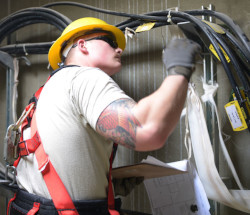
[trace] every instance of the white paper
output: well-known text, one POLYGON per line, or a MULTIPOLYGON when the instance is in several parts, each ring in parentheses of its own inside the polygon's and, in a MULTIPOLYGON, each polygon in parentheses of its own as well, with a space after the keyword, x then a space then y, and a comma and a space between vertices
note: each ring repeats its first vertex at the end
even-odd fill
MULTIPOLYGON (((148 179, 144 180, 144 184, 146 188, 151 205, 153 215, 210 215, 209 211, 210 207, 206 194, 195 169, 191 163, 191 162, 185 160, 181 161, 164 164, 169 167, 170 167, 184 171, 188 171, 187 173, 157 178, 148 179), (197 207, 198 210, 191 210, 191 207, 197 207)), ((157 163, 157 159, 150 157, 149 156, 145 162, 150 163, 151 160, 155 164, 157 163)), ((159 164, 163 164, 160 160, 159 164)))

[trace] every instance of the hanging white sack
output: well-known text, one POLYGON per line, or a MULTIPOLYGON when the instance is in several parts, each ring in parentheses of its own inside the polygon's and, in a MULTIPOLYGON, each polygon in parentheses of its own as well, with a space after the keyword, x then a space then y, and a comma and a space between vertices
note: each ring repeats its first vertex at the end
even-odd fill
POLYGON ((215 165, 213 152, 211 143, 208 132, 201 101, 198 96, 191 84, 189 84, 188 94, 187 99, 187 115, 191 140, 192 147, 197 168, 198 173, 205 190, 208 198, 228 206, 244 212, 250 212, 250 190, 243 190, 226 148, 221 134, 220 127, 220 123, 216 106, 213 98, 219 85, 212 86, 208 85, 204 85, 205 93, 203 97, 203 101, 207 101, 211 103, 214 107, 216 112, 218 122, 218 126, 220 138, 220 143, 222 150, 227 162, 229 167, 232 172, 233 176, 241 190, 231 190, 226 187, 219 174, 215 165))

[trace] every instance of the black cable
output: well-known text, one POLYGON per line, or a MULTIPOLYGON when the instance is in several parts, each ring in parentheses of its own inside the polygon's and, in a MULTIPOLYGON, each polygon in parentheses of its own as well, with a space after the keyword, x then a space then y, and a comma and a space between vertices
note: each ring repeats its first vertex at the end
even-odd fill
POLYGON ((224 39, 218 34, 214 33, 214 36, 215 38, 219 43, 228 56, 230 60, 230 61, 235 69, 236 73, 237 73, 240 80, 244 88, 247 93, 247 94, 250 99, 250 84, 248 79, 245 74, 242 70, 242 69, 239 65, 239 64, 234 55, 230 49, 225 43, 224 39))
MULTIPOLYGON (((159 19, 154 17, 142 15, 133 15, 122 13, 118 13, 116 12, 114 13, 110 11, 96 8, 91 6, 85 5, 80 3, 64 2, 55 2, 57 3, 53 3, 45 5, 44 7, 46 7, 58 5, 66 5, 64 4, 80 6, 86 8, 98 11, 99 12, 105 12, 111 14, 120 15, 124 16, 133 17, 134 19, 138 18, 142 20, 146 19, 147 20, 162 20, 166 21, 166 15, 170 13, 168 12, 170 11, 161 12, 162 15, 165 15, 165 16, 159 19)), ((175 11, 171 11, 171 14, 176 14, 176 12, 175 11)), ((155 14, 159 14, 159 12, 157 13, 153 13, 155 14)))
MULTIPOLYGON (((135 16, 133 15, 128 16, 131 17, 143 19, 146 18, 147 20, 149 19, 151 20, 152 18, 150 16, 150 18, 144 15, 139 15, 135 16)), ((68 4, 72 5, 73 3, 71 2, 59 2, 55 3, 49 4, 50 6, 55 5, 64 4, 68 4)), ((164 12, 164 14, 165 16, 162 18, 158 20, 162 20, 166 21, 166 15, 169 14, 168 10, 167 12, 164 12)), ((174 15, 178 17, 178 15, 180 12, 171 11, 171 15, 173 16, 174 15)), ((74 3, 74 4, 78 6, 80 5, 81 6, 84 4, 74 3)), ((184 18, 184 19, 188 17, 186 15, 186 17, 182 15, 181 19, 182 18, 184 18)), ((97 8, 89 7, 88 8, 96 9, 97 8)), ((111 12, 109 11, 105 11, 109 13, 111 12)), ((120 13, 116 13, 114 14, 119 14, 120 16, 120 13)), ((194 22, 194 19, 192 19, 192 22, 194 22)), ((102 10, 97 10, 100 11, 104 11, 102 10)), ((156 19, 154 18, 152 19, 154 20, 156 19)), ((83 6, 86 7, 86 5, 83 6)), ((160 13, 163 14, 163 12, 160 13)), ((191 17, 190 15, 189 19, 191 17)), ((47 6, 48 8, 48 5, 47 6)), ((127 14, 126 15, 127 17, 127 14)))
POLYGON ((0 43, 7 36, 17 30, 25 26, 33 24, 41 23, 45 23, 53 25, 59 29, 62 32, 65 28, 71 21, 70 19, 54 10, 47 8, 42 8, 38 7, 40 8, 30 8, 21 10, 14 13, 6 17, 0 21, 0 43))
MULTIPOLYGON (((133 29, 137 28, 139 25, 140 27, 140 25, 145 23, 145 21, 141 20, 129 20, 131 21, 126 24, 122 25, 119 24, 115 26, 121 29, 119 30, 125 31, 126 27, 133 29)), ((178 17, 172 17, 171 22, 172 20, 172 24, 169 22, 167 22, 167 20, 163 22, 160 21, 155 23, 156 24, 152 27, 155 28, 156 28, 168 25, 176 24, 180 22, 184 22, 185 20, 178 17)))
MULTIPOLYGON (((67 5, 80 7, 98 12, 114 15, 128 17, 130 17, 130 19, 123 22, 115 26, 119 27, 123 25, 122 29, 126 28, 124 26, 136 20, 164 21, 164 20, 169 13, 169 11, 161 11, 151 12, 144 15, 126 14, 128 13, 109 11, 111 10, 100 9, 95 7, 80 3, 75 2, 61 1, 63 2, 58 2, 50 3, 43 6, 45 7, 49 7, 61 5, 67 5), (154 17, 156 17, 160 16, 164 19, 163 20, 159 20, 154 17)), ((249 41, 245 34, 244 33, 239 27, 239 26, 234 23, 233 20, 224 14, 210 10, 194 10, 190 11, 185 11, 185 13, 196 16, 200 15, 201 16, 213 16, 219 19, 225 23, 238 37, 246 47, 248 51, 249 49, 249 41)))
POLYGON ((28 19, 27 17, 28 15, 31 22, 32 20, 32 18, 36 18, 39 17, 45 19, 49 19, 53 18, 57 23, 58 21, 58 25, 63 27, 65 28, 70 22, 70 20, 61 19, 64 17, 59 17, 55 16, 56 12, 55 14, 51 13, 47 13, 46 11, 40 11, 36 9, 33 10, 35 11, 30 10, 22 11, 18 13, 15 13, 15 15, 10 15, 12 16, 7 17, 7 19, 3 20, 1 20, 0 25, 3 26, 7 25, 8 23, 11 24, 12 24, 12 22, 19 19, 20 18, 28 19))
POLYGON ((234 22, 231 18, 226 15, 219 12, 214 11, 210 10, 193 10, 191 11, 184 11, 187 13, 194 16, 200 16, 204 15, 207 16, 211 16, 215 17, 227 25, 232 32, 236 35, 249 52, 250 52, 250 42, 246 35, 245 34, 238 25, 234 23, 234 22))
POLYGON ((97 8, 92 6, 81 3, 75 2, 61 1, 63 2, 55 2, 44 5, 42 7, 48 8, 49 7, 63 5, 67 5, 81 7, 87 9, 92 10, 96 12, 99 12, 112 15, 120 16, 125 17, 129 17, 135 19, 141 20, 154 21, 164 21, 167 19, 163 17, 151 16, 147 16, 134 14, 130 14, 122 12, 117 12, 109 10, 97 8))
MULTIPOLYGON (((107 13, 113 15, 117 15, 121 16, 130 17, 130 19, 123 22, 116 26, 123 30, 127 27, 134 29, 133 28, 142 23, 141 21, 157 21, 166 22, 168 14, 172 17, 179 17, 185 19, 183 20, 188 20, 195 24, 199 31, 203 33, 212 44, 220 58, 224 68, 228 76, 230 82, 235 92, 236 96, 240 103, 240 104, 244 106, 242 97, 240 93, 239 89, 225 58, 224 55, 219 47, 219 45, 214 37, 213 32, 207 29, 205 25, 198 19, 195 19, 189 15, 191 14, 200 15, 209 15, 215 16, 227 24, 231 29, 237 26, 232 22, 230 18, 226 16, 222 16, 224 15, 213 11, 207 10, 198 11, 192 12, 194 11, 184 13, 173 11, 165 11, 155 12, 145 15, 139 15, 129 14, 118 12, 112 12, 108 10, 99 9, 91 6, 79 3, 65 2, 57 2, 49 4, 45 5, 45 7, 60 5, 71 5, 78 6, 93 10, 99 12, 107 13)), ((247 39, 241 31, 234 31, 239 38, 246 47, 249 48, 248 46, 247 39)), ((235 61, 233 60, 235 67, 239 68, 235 61)), ((242 81, 242 73, 241 76, 242 81)))
POLYGON ((38 43, 32 44, 33 43, 20 44, 16 44, 8 45, 0 47, 0 51, 6 52, 9 54, 16 56, 22 56, 28 54, 47 54, 50 48, 53 43, 54 42, 40 42, 42 43, 38 43))
MULTIPOLYGON (((199 32, 199 33, 203 33, 209 40, 213 46, 220 59, 223 66, 230 82, 235 94, 237 99, 239 102, 240 106, 244 108, 245 113, 247 113, 247 108, 241 95, 240 90, 234 78, 229 66, 221 49, 220 48, 218 43, 214 37, 213 32, 208 28, 206 24, 201 21, 202 20, 197 19, 190 15, 185 13, 181 13, 179 12, 177 13, 173 11, 172 14, 173 16, 177 16, 185 19, 195 24, 195 26, 199 32)), ((250 129, 250 122, 249 117, 248 115, 246 122, 248 126, 249 131, 250 129)))
MULTIPOLYGON (((191 11, 184 11, 184 13, 195 16, 213 16, 217 18, 223 22, 240 40, 247 50, 249 53, 250 51, 250 44, 249 40, 245 34, 240 28, 240 27, 233 22, 233 20, 226 15, 215 11, 207 10, 193 10, 191 11)), ((163 16, 168 17, 166 16, 170 13, 169 12, 168 10, 164 11, 160 11, 152 12, 144 14, 146 17, 147 15, 154 16, 163 16)), ((118 28, 121 25, 125 25, 130 22, 134 20, 133 19, 129 19, 117 25, 118 28)), ((175 11, 171 11, 171 13, 175 11)))
MULTIPOLYGON (((173 11, 163 11, 153 12, 146 15, 140 15, 117 12, 101 9, 96 8, 91 6, 79 3, 69 2, 56 2, 49 4, 43 6, 48 7, 59 5, 69 5, 81 7, 99 12, 106 13, 113 15, 123 16, 131 18, 123 23, 123 27, 121 24, 116 25, 123 28, 130 26, 134 28, 137 24, 138 25, 144 21, 148 22, 149 21, 161 22, 155 26, 161 26, 165 24, 169 24, 167 21, 167 16, 170 15, 172 20, 176 18, 182 18, 180 19, 191 21, 189 22, 194 23, 199 33, 202 33, 207 38, 203 38, 204 43, 211 42, 220 58, 224 68, 228 76, 230 82, 235 92, 237 98, 241 103, 242 99, 238 91, 238 87, 233 77, 229 67, 225 59, 223 54, 220 49, 219 46, 214 37, 213 32, 209 31, 202 22, 198 19, 192 16, 193 15, 197 16, 198 15, 205 15, 214 16, 218 17, 226 23, 231 27, 231 26, 235 27, 235 24, 227 17, 222 14, 216 13, 213 11, 208 10, 204 10, 200 11, 201 10, 183 12, 173 11)), ((243 35, 241 30, 237 35, 243 42, 244 45, 246 45, 246 38, 242 39, 243 35)))
MULTIPOLYGON (((145 20, 158 21, 162 21, 164 22, 165 17, 168 15, 169 11, 159 11, 148 13, 144 15, 129 14, 121 12, 116 12, 108 10, 98 8, 84 4, 75 2, 61 1, 63 2, 56 2, 47 4, 42 7, 49 7, 61 5, 67 5, 80 7, 98 12, 106 13, 107 14, 120 16, 129 17, 132 19, 128 20, 127 20, 117 25, 117 27, 119 27, 123 25, 126 25, 134 20, 145 20), (155 18, 159 16, 161 16, 163 19, 160 20, 155 18)), ((194 16, 213 16, 217 18, 226 24, 230 29, 240 40, 249 52, 250 52, 250 44, 249 40, 245 34, 240 28, 239 26, 234 23, 232 19, 231 19, 226 15, 215 11, 209 10, 194 10, 190 11, 186 11, 184 12, 194 16)))
MULTIPOLYGON (((207 25, 207 26, 210 30, 215 38, 219 43, 220 45, 228 56, 234 67, 236 72, 237 72, 241 81, 243 85, 246 89, 249 89, 249 81, 245 75, 245 74, 239 64, 238 60, 236 59, 235 52, 234 53, 228 44, 227 37, 226 33, 222 34, 218 33, 209 25, 207 25)), ((243 48, 234 38, 234 43, 237 44, 238 47, 236 48, 243 48)), ((222 30, 226 32, 224 29, 222 30)), ((230 39, 233 39, 233 35, 232 38, 230 39)), ((247 57, 249 56, 244 56, 247 57)), ((245 54, 247 54, 246 52, 245 54)))
POLYGON ((63 31, 64 28, 61 26, 57 26, 58 22, 57 24, 53 19, 45 19, 37 17, 32 19, 31 21, 29 18, 29 16, 25 17, 27 18, 20 18, 19 20, 15 20, 12 24, 4 27, 5 28, 0 28, 0 31, 4 33, 0 34, 0 43, 2 42, 4 38, 17 30, 29 25, 34 24, 44 23, 49 24, 56 26, 60 30, 58 31, 63 31))
POLYGON ((228 31, 227 32, 226 30, 225 35, 231 43, 233 47, 235 47, 241 56, 245 58, 244 59, 243 61, 246 61, 248 67, 250 67, 250 53, 246 50, 244 46, 242 46, 232 34, 228 31))
MULTIPOLYGON (((236 40, 232 34, 229 35, 231 35, 230 39, 233 40, 234 44, 238 46, 237 47, 241 53, 242 53, 245 58, 244 59, 245 61, 243 62, 246 66, 244 67, 248 68, 249 62, 249 57, 246 55, 250 55, 249 54, 246 49, 245 49, 243 45, 242 45, 236 40), (248 62, 245 62, 246 60, 248 62)), ((126 27, 126 25, 133 29, 134 26, 135 28, 137 24, 141 24, 137 22, 139 21, 135 21, 132 19, 130 19, 123 22, 121 23, 125 25, 118 24, 117 26, 121 29, 124 30, 126 27)), ((165 16, 170 13, 169 12, 163 11, 159 12, 153 12, 149 14, 151 15, 165 15, 165 16)), ((173 21, 176 25, 179 22, 181 22, 186 21, 182 19, 178 20, 178 18, 174 17, 172 17, 172 23, 173 21)), ((164 23, 161 24, 163 25, 159 24, 154 26, 154 27, 158 27, 164 25, 164 23)), ((248 81, 243 81, 247 78, 245 77, 243 78, 241 78, 241 79, 243 83, 248 81)), ((247 83, 243 84, 246 86, 247 92, 248 90, 247 83)), ((239 67, 237 65, 236 71, 239 71, 239 67)), ((236 62, 234 59, 234 64, 235 66, 236 62)), ((249 70, 246 70, 247 73, 249 73, 249 70)))
POLYGON ((0 21, 1 23, 5 21, 5 20, 9 20, 10 22, 11 17, 13 17, 17 14, 23 14, 25 12, 30 12, 35 16, 37 11, 41 12, 45 15, 48 14, 52 14, 55 18, 62 19, 64 22, 69 24, 72 21, 69 18, 62 14, 56 11, 49 8, 37 7, 29 7, 31 8, 27 8, 20 10, 19 10, 11 14, 4 18, 0 21))
MULTIPOLYGON (((171 11, 169 14, 169 11, 163 11, 159 12, 155 12, 151 13, 151 15, 153 14, 164 15, 166 17, 167 15, 171 15, 172 16, 171 18, 172 20, 177 17, 182 18, 185 20, 191 21, 191 22, 196 24, 196 28, 197 27, 197 23, 199 19, 195 19, 188 14, 183 13, 185 12, 181 12, 171 11)), ((227 67, 225 61, 224 64, 224 68, 225 66, 230 80, 235 89, 236 83, 232 75, 229 74, 232 74, 228 66, 227 67)), ((200 33, 202 30, 203 32, 208 38, 211 41, 215 40, 216 39, 212 39, 212 34, 209 35, 208 32, 204 31, 203 26, 202 28, 203 24, 201 21, 199 25, 198 23, 200 33)), ((130 21, 134 25, 138 24, 137 23, 131 19, 124 22, 122 23, 127 23, 128 26, 130 21)), ((123 28, 125 27, 120 25, 120 24, 116 26, 120 26, 118 27, 123 28)), ((218 45, 217 43, 217 47, 219 51, 218 45)), ((216 42, 211 42, 214 43, 215 43, 216 42)), ((216 44, 212 44, 214 45, 216 44)))

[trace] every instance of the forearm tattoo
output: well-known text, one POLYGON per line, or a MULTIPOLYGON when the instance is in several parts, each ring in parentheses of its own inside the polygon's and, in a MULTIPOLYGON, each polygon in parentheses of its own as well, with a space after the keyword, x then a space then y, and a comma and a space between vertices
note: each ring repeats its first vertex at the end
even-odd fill
POLYGON ((135 102, 127 99, 122 99, 114 102, 107 107, 103 112, 99 118, 97 124, 97 130, 98 130, 105 136, 109 138, 113 141, 120 144, 133 149, 135 148, 136 135, 136 131, 138 126, 140 127, 141 126, 138 120, 136 119, 131 110, 135 104, 135 102))

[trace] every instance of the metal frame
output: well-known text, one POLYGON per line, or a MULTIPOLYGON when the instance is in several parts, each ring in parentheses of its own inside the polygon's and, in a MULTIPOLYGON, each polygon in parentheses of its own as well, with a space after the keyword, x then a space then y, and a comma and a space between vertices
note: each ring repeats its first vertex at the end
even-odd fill
MULTIPOLYGON (((14 75, 14 70, 13 57, 8 54, 4 52, 0 51, 0 61, 6 68, 6 114, 6 128, 14 121, 12 112, 14 111, 12 109, 13 105, 13 99, 12 101, 13 95, 14 75)), ((13 192, 10 190, 5 188, 3 184, 2 186, 0 183, 0 196, 5 197, 5 208, 1 208, 1 212, 2 210, 4 214, 7 214, 7 207, 9 200, 9 199, 13 197, 13 192)))
MULTIPOLYGON (((214 107, 211 107, 209 103, 205 103, 204 107, 205 115, 206 117, 208 130, 211 142, 214 152, 215 164, 219 172, 219 138, 217 122, 214 107)), ((203 73, 204 82, 207 84, 213 85, 217 80, 217 65, 215 60, 212 55, 208 52, 204 52, 203 66, 203 70, 204 74, 203 73)), ((209 200, 211 208, 210 210, 211 214, 212 215, 220 215, 220 204, 217 202, 209 200)), ((215 18, 212 17, 202 16, 202 19, 208 21, 212 23, 215 23, 215 18)), ((215 10, 215 6, 211 4, 207 7, 202 6, 202 9, 215 10)), ((217 97, 216 95, 214 99, 216 104, 217 104, 217 97)))

